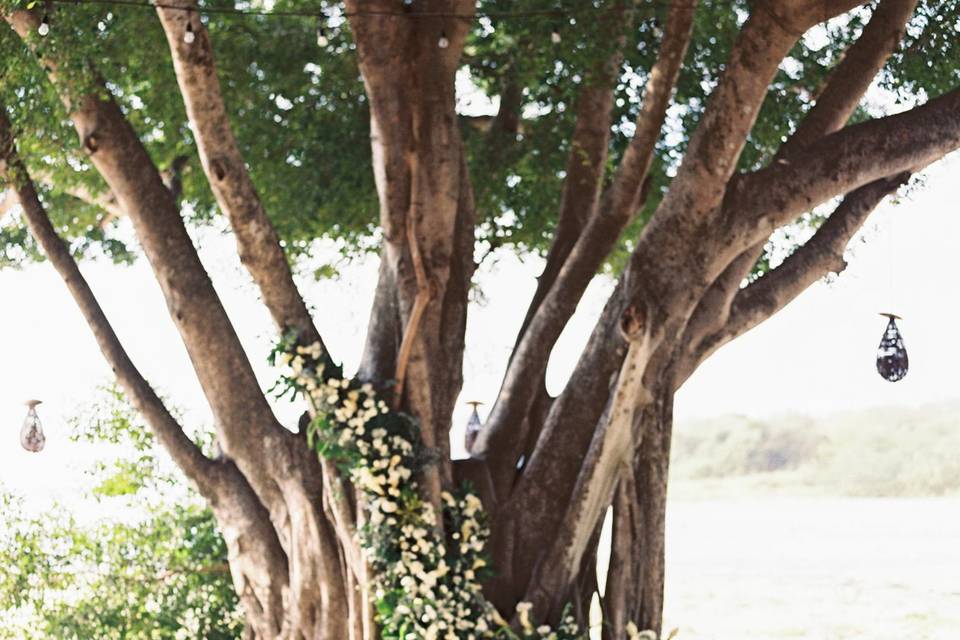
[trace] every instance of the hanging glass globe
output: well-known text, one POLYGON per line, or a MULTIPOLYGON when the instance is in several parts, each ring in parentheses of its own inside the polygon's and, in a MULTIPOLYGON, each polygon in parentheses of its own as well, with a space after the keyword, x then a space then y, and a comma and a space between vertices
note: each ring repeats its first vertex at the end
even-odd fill
POLYGON ((877 370, 884 379, 893 382, 903 379, 907 374, 909 366, 909 360, 902 336, 895 321, 901 317, 888 313, 881 313, 889 319, 877 352, 876 362, 877 370))
POLYGON ((36 411, 36 406, 42 403, 38 400, 30 400, 25 403, 28 409, 20 434, 20 443, 25 450, 32 452, 39 452, 45 447, 45 439, 39 417, 36 411))
POLYGON ((465 438, 465 445, 467 452, 471 452, 473 446, 482 427, 482 423, 479 416, 477 408, 484 403, 477 401, 468 401, 467 404, 472 406, 472 413, 466 425, 465 438))

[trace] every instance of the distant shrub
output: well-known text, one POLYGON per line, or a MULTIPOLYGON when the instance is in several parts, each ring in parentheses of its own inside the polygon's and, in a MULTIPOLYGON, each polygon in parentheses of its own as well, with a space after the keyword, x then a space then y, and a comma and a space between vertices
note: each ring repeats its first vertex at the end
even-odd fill
MULTIPOLYGON (((789 491, 795 489, 840 495, 881 497, 908 496, 940 496, 960 493, 960 412, 957 407, 939 406, 916 410, 888 409, 841 414, 817 420, 793 416, 764 420, 732 416, 677 425, 674 438, 672 472, 674 480, 717 481, 750 476, 754 487, 789 491)), ((744 490, 742 483, 733 489, 744 490)))

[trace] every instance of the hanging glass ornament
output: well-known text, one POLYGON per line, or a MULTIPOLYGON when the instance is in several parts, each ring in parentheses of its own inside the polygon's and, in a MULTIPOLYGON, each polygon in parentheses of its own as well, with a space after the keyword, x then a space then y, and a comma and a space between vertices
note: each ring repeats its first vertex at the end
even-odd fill
POLYGON ((190 18, 188 15, 185 31, 183 35, 183 42, 189 45, 193 43, 196 39, 196 35, 193 29, 192 23, 190 22, 190 18))
POLYGON ((20 441, 23 448, 28 451, 33 452, 40 452, 44 447, 45 443, 45 439, 39 417, 36 411, 36 406, 42 403, 38 400, 30 400, 25 403, 28 409, 20 434, 20 441))
POLYGON ((329 43, 329 39, 326 32, 324 16, 320 15, 317 20, 317 28, 316 32, 317 38, 317 43, 318 47, 323 48, 327 47, 329 43))
POLYGON ((902 337, 896 322, 900 317, 890 313, 881 314, 889 319, 877 352, 876 362, 877 370, 884 379, 893 382, 903 379, 907 374, 909 366, 909 361, 902 337))
POLYGON ((467 452, 471 452, 473 446, 482 427, 482 423, 479 416, 477 408, 484 403, 477 401, 468 401, 467 404, 472 406, 472 413, 466 425, 465 438, 465 444, 467 452))

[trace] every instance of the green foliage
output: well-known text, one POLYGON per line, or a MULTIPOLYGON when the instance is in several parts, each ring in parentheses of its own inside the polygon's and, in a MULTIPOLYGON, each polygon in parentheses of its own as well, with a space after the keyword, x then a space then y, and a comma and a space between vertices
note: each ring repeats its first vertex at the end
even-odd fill
POLYGON ((0 638, 23 640, 86 640, 92 638, 108 640, 213 639, 240 638, 243 623, 227 566, 227 550, 211 514, 191 491, 184 494, 176 478, 158 458, 155 441, 116 389, 108 389, 103 400, 74 422, 74 441, 94 443, 112 453, 90 471, 97 486, 84 500, 90 509, 116 515, 83 523, 62 508, 38 515, 27 512, 21 499, 2 494, 4 520, 0 530, 0 610, 4 623, 0 628, 0 638))
MULTIPOLYGON (((326 9, 328 45, 317 47, 315 19, 309 17, 202 14, 214 44, 221 83, 236 134, 266 207, 292 257, 309 251, 312 240, 325 236, 341 238, 345 255, 365 251, 376 245, 377 203, 371 167, 368 108, 349 28, 338 3, 280 0, 272 5, 275 11, 326 9)), ((542 252, 548 247, 557 212, 578 91, 593 79, 618 37, 623 37, 625 58, 616 90, 609 165, 612 170, 629 141, 665 21, 667 2, 642 3, 628 10, 619 0, 481 0, 463 61, 478 97, 496 98, 509 86, 521 89, 522 126, 517 135, 491 139, 474 126, 463 127, 479 209, 477 239, 486 247, 509 246, 521 252, 542 252), (566 15, 501 16, 507 13, 559 11, 566 15), (552 43, 554 29, 562 38, 552 43)), ((183 154, 190 159, 183 176, 184 216, 195 225, 217 220, 217 209, 200 167, 171 66, 165 38, 152 9, 79 2, 50 8, 51 33, 32 42, 64 59, 59 72, 82 85, 96 72, 103 77, 161 169, 183 154)), ((62 105, 36 59, 8 29, 0 35, 0 87, 19 135, 21 152, 40 183, 58 229, 70 239, 76 253, 127 261, 131 255, 112 224, 100 230, 102 213, 68 195, 73 186, 99 194, 105 187, 82 153, 62 105)), ((693 38, 652 170, 653 190, 646 208, 624 235, 624 244, 607 265, 615 271, 666 189, 723 69, 749 5, 745 0, 705 0, 698 5, 693 38)), ((824 80, 870 15, 863 7, 800 40, 774 80, 740 160, 743 170, 763 166, 804 115, 824 80)), ((959 3, 922 1, 903 46, 886 67, 881 82, 904 100, 941 93, 957 86, 960 51, 957 38, 959 3)), ((2 228, 0 266, 38 257, 15 219, 2 228)), ((209 0, 202 5, 211 9, 235 7, 226 0, 209 0)), ((20 0, 3 0, 3 6, 23 4, 20 0)))

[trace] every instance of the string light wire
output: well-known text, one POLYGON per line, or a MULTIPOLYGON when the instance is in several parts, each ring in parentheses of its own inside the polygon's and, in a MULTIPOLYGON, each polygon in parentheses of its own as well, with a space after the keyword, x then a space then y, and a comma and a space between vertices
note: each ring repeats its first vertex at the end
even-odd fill
MULTIPOLYGON (((583 6, 560 9, 538 9, 465 13, 437 11, 387 10, 339 11, 337 15, 347 18, 357 16, 372 16, 414 18, 442 18, 459 19, 472 21, 480 18, 497 19, 512 19, 559 18, 603 11, 634 10, 641 8, 636 4, 623 4, 599 9, 585 2, 583 6)), ((195 11, 200 14, 213 15, 213 14, 243 16, 325 18, 331 13, 326 9, 301 10, 290 9, 282 10, 244 9, 212 6, 206 7, 197 6, 189 7, 163 2, 153 2, 142 0, 47 0, 51 4, 58 5, 119 6, 153 10, 158 8, 170 10, 195 11)), ((669 7, 671 3, 660 0, 646 0, 643 4, 649 7, 669 7)))

